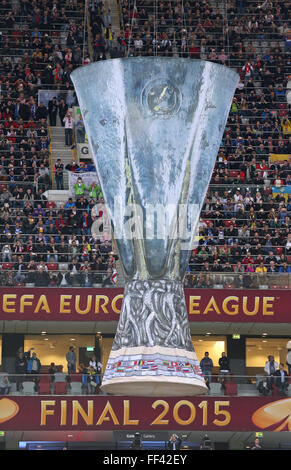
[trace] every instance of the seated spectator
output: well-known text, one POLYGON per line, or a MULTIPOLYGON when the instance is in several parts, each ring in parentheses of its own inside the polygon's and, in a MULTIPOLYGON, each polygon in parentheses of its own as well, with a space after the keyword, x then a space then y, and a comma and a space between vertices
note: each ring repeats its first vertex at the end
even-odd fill
POLYGON ((287 373, 284 369, 284 363, 280 363, 279 365, 279 369, 276 370, 275 375, 275 385, 278 387, 280 395, 283 396, 287 396, 287 390, 289 386, 288 378, 288 374, 287 373))
POLYGON ((0 382, 0 393, 1 395, 5 395, 9 394, 9 392, 11 388, 11 386, 8 375, 1 375, 0 382))

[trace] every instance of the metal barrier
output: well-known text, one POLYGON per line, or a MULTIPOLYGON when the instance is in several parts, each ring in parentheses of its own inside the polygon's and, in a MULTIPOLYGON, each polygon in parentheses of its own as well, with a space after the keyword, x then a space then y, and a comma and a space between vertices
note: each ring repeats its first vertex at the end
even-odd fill
MULTIPOLYGON (((209 271, 196 271, 188 272, 185 277, 184 284, 186 288, 195 288, 199 289, 203 288, 226 289, 224 288, 239 289, 291 289, 291 273, 283 271, 284 267, 281 266, 282 272, 269 272, 259 271, 263 269, 267 271, 269 267, 265 266, 262 267, 252 265, 246 268, 249 272, 211 272, 211 267, 209 271)), ((245 271, 245 268, 242 264, 242 269, 245 271)), ((230 264, 230 269, 233 270, 233 268, 230 264)), ((203 264, 201 269, 204 269, 203 264)))
POLYGON ((4 372, 0 372, 0 394, 5 395, 84 395, 88 394, 92 395, 100 393, 100 385, 102 381, 102 374, 98 373, 74 373, 68 374, 61 372, 57 372, 53 374, 48 373, 10 374, 4 372))
MULTIPOLYGON (((0 372, 0 394, 5 395, 87 395, 104 394, 100 388, 101 387, 103 374, 74 373, 68 374, 64 373, 48 374, 50 373, 28 374, 9 374, 4 372, 0 372)), ((264 373, 260 373, 255 375, 236 375, 224 372, 217 375, 212 375, 209 382, 206 376, 205 377, 209 388, 207 394, 209 396, 291 396, 291 387, 289 384, 291 377, 287 375, 283 384, 280 375, 268 376, 264 373)))

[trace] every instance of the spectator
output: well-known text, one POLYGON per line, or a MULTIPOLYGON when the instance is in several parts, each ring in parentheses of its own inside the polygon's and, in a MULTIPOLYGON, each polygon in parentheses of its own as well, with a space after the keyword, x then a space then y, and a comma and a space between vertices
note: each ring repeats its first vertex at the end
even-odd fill
POLYGON ((38 384, 37 386, 39 379, 39 375, 41 368, 41 363, 35 352, 33 352, 32 355, 28 361, 27 368, 27 374, 31 374, 33 377, 32 379, 35 383, 35 387, 37 390, 38 384))
POLYGON ((69 350, 66 355, 67 364, 68 370, 68 374, 75 373, 76 371, 76 364, 77 360, 73 345, 72 347, 71 345, 69 348, 69 350))
POLYGON ((68 146, 72 146, 73 140, 73 136, 74 120, 69 109, 68 109, 64 118, 63 119, 65 130, 65 145, 68 146))
POLYGON ((275 375, 276 379, 275 381, 275 385, 278 387, 280 395, 283 396, 287 396, 287 390, 289 385, 288 380, 288 375, 286 371, 284 369, 284 363, 280 363, 279 365, 279 369, 276 370, 275 375))
POLYGON ((271 390, 274 383, 274 379, 275 373, 278 368, 278 363, 274 360, 274 356, 270 355, 268 356, 268 360, 265 364, 265 366, 264 370, 267 376, 267 387, 271 390))
POLYGON ((60 158, 58 158, 54 168, 55 177, 56 187, 57 190, 63 190, 64 188, 64 182, 63 178, 64 166, 60 158))
POLYGON ((43 265, 39 265, 39 267, 37 273, 35 273, 34 280, 35 286, 38 287, 47 287, 49 284, 49 276, 43 265))
POLYGON ((9 394, 9 392, 11 388, 11 384, 10 384, 8 375, 1 375, 0 382, 0 393, 1 395, 5 395, 9 394))
POLYGON ((50 375, 50 380, 52 384, 55 380, 55 374, 57 371, 56 366, 55 368, 55 363, 53 362, 51 362, 50 367, 49 366, 48 372, 50 375))
POLYGON ((204 377, 207 381, 209 390, 210 388, 210 387, 212 376, 213 362, 211 358, 209 356, 209 352, 205 352, 205 354, 203 358, 201 359, 200 364, 201 369, 204 377))
POLYGON ((21 391, 23 387, 22 384, 24 380, 26 372, 27 372, 27 364, 28 360, 26 355, 25 355, 23 351, 19 351, 16 356, 15 365, 16 381, 16 389, 17 391, 21 391))
POLYGON ((229 380, 229 375, 230 371, 229 360, 227 357, 225 352, 222 352, 222 354, 220 358, 219 359, 219 379, 222 384, 223 380, 229 380))
POLYGON ((83 181, 81 177, 78 177, 77 181, 73 187, 75 191, 75 197, 78 198, 85 195, 86 186, 83 181))

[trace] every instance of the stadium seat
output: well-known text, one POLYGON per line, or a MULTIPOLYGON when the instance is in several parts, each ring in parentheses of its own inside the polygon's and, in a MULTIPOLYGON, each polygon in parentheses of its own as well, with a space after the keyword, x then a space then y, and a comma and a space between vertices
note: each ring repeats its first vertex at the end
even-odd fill
POLYGON ((237 395, 237 384, 234 382, 224 383, 225 393, 225 395, 237 395))
POLYGON ((47 266, 48 270, 51 271, 57 271, 58 269, 58 264, 56 263, 48 263, 47 266))
POLYGON ((38 394, 51 394, 51 386, 50 382, 46 381, 40 380, 38 384, 38 394))
POLYGON ((11 263, 3 263, 2 265, 2 269, 5 270, 11 270, 13 268, 13 264, 11 263))
POLYGON ((223 395, 224 393, 221 384, 217 382, 212 382, 210 385, 210 391, 209 389, 208 394, 212 396, 213 395, 217 396, 219 395, 223 395))
POLYGON ((240 396, 258 396, 259 394, 255 384, 237 384, 237 395, 240 396))
POLYGON ((21 385, 23 386, 22 393, 26 395, 32 395, 36 394, 35 386, 35 382, 31 381, 26 381, 21 385))
POLYGON ((65 382, 58 382, 54 383, 54 388, 53 392, 55 395, 59 395, 66 394, 67 392, 67 383, 65 382))
POLYGON ((82 384, 81 382, 71 382, 70 384, 69 393, 72 395, 81 395, 83 393, 83 389, 82 384))

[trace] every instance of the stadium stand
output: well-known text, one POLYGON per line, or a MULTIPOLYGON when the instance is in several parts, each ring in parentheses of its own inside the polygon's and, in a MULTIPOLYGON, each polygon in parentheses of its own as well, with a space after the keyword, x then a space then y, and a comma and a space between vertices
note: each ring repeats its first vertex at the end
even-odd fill
MULTIPOLYGON (((209 188, 202 210, 196 247, 192 251, 184 287, 199 288, 290 288, 291 252, 290 214, 291 208, 291 175, 290 171, 291 139, 290 103, 291 89, 291 48, 290 3, 282 0, 258 2, 251 0, 232 1, 156 2, 140 0, 119 2, 120 32, 115 42, 103 3, 90 2, 86 13, 83 1, 15 1, 1 0, 1 57, 0 176, 1 285, 70 286, 87 285, 116 286, 116 256, 110 239, 108 248, 103 240, 96 240, 90 232, 90 224, 103 213, 91 211, 102 199, 99 191, 86 188, 82 199, 79 193, 66 202, 49 201, 45 194, 53 187, 64 188, 52 163, 49 127, 55 124, 56 112, 52 111, 54 103, 40 103, 40 90, 56 93, 60 102, 57 113, 62 120, 68 108, 77 103, 70 77, 71 71, 94 60, 104 60, 108 58, 158 55, 210 60, 237 70, 241 78, 232 105, 209 188), (89 27, 84 39, 84 17, 89 27)), ((89 166, 76 163, 64 166, 60 160, 60 175, 68 170, 81 175, 89 166)), ((74 131, 74 143, 85 141, 84 129, 79 122, 74 131)))
POLYGON ((250 0, 220 2, 212 1, 168 1, 154 2, 139 0, 132 1, 120 0, 121 33, 118 39, 119 49, 125 56, 149 56, 154 55, 209 60, 235 69, 240 74, 240 82, 235 94, 206 199, 202 211, 197 246, 192 252, 189 269, 185 279, 185 286, 194 288, 227 287, 246 288, 271 287, 290 288, 290 242, 291 176, 290 172, 291 132, 290 109, 291 48, 290 1, 271 1, 257 2, 250 0))
POLYGON ((56 126, 57 118, 61 122, 76 100, 70 75, 75 68, 90 63, 90 28, 83 24, 97 18, 102 12, 90 5, 91 14, 83 0, 74 0, 70 2, 64 0, 52 1, 2 0, 0 4, 0 70, 1 84, 0 125, 0 195, 1 269, 0 282, 2 286, 80 286, 105 285, 114 286, 115 258, 111 244, 107 245, 88 234, 88 228, 92 222, 91 211, 100 197, 100 193, 90 193, 90 199, 75 197, 63 204, 58 201, 49 201, 46 194, 55 184, 62 171, 56 171, 51 153, 50 143, 50 126, 56 126))

